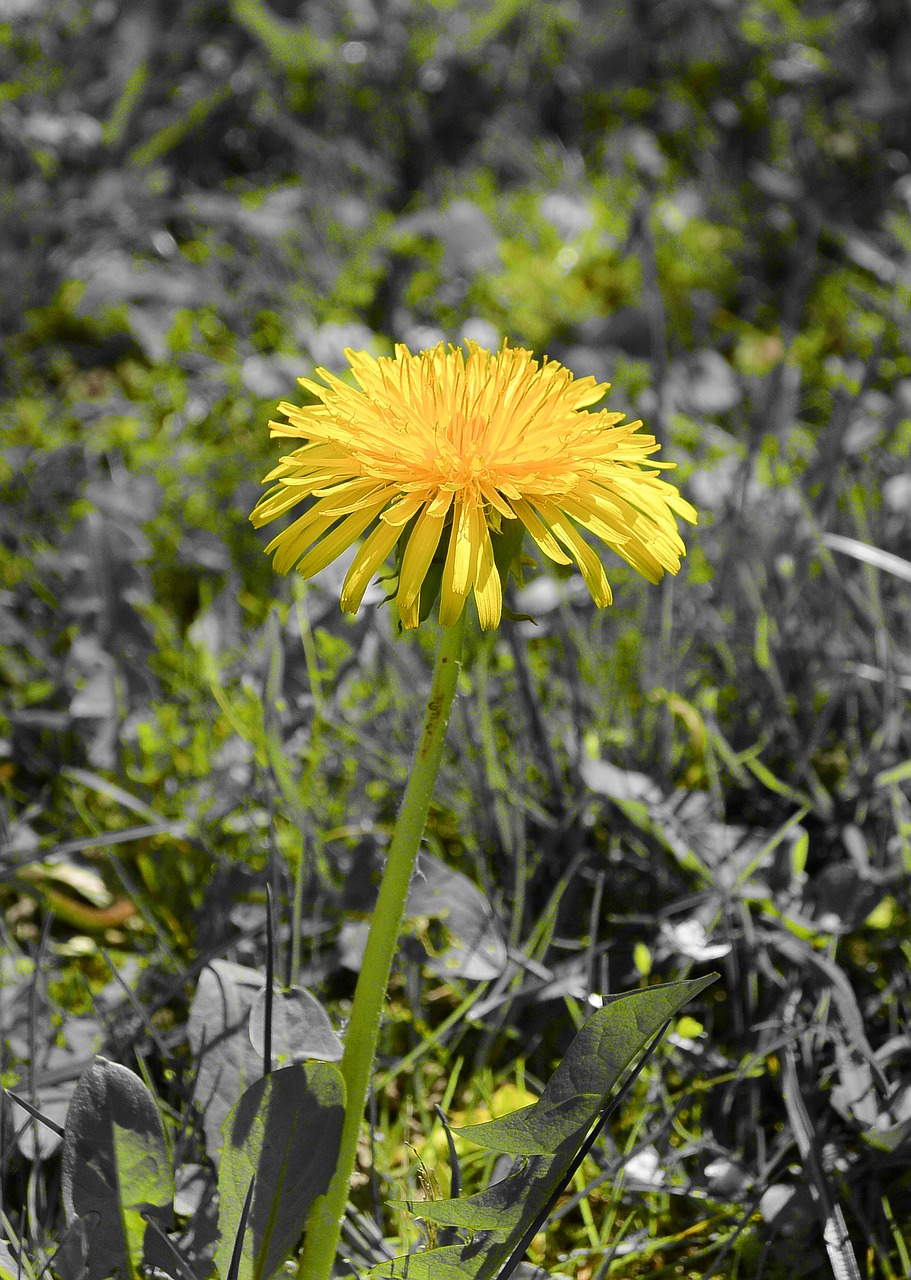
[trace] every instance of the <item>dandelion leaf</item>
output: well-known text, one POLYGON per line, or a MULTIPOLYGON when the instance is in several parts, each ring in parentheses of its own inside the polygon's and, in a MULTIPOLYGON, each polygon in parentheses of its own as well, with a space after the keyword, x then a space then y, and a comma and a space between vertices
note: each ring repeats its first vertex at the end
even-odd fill
POLYGON ((237 1280, 267 1280, 276 1274, 301 1235, 314 1199, 325 1193, 337 1161, 344 1112, 345 1088, 341 1074, 334 1064, 311 1062, 288 1066, 256 1081, 231 1109, 223 1125, 224 1140, 218 1178, 219 1204, 219 1243, 215 1261, 220 1275, 228 1275, 235 1240, 242 1226, 245 1201, 251 1180, 255 1178, 255 1190, 246 1223, 237 1280))
POLYGON ((450 938, 450 944, 441 955, 428 959, 427 966, 441 977, 459 976, 474 981, 487 981, 499 978, 507 965, 507 949, 491 904, 466 875, 450 868, 438 858, 423 851, 419 856, 416 871, 410 886, 405 911, 406 917, 434 917, 442 921, 450 938))
POLYGON ((402 1202, 416 1216, 470 1235, 469 1239, 382 1263, 366 1274, 368 1280, 500 1280, 512 1272, 503 1271, 525 1239, 563 1189, 575 1158, 601 1121, 614 1089, 626 1068, 683 1006, 716 979, 714 974, 701 979, 657 986, 613 997, 583 1025, 537 1103, 504 1117, 460 1130, 462 1136, 484 1147, 517 1157, 515 1165, 503 1180, 474 1195, 451 1200, 402 1202))
POLYGON ((87 1280, 107 1280, 111 1275, 134 1276, 143 1263, 158 1262, 158 1239, 149 1223, 153 1219, 164 1232, 173 1224, 174 1183, 161 1117, 154 1098, 140 1079, 124 1067, 98 1056, 81 1075, 71 1102, 65 1126, 62 1155, 62 1193, 67 1225, 91 1218, 94 1222, 82 1276, 87 1280))
POLYGON ((249 1027, 251 1010, 264 983, 263 975, 255 970, 216 958, 202 970, 189 1013, 188 1034, 197 1068, 196 1104, 201 1113, 208 1155, 217 1166, 222 1147, 222 1125, 227 1115, 244 1091, 262 1072, 262 1048, 257 1049, 251 1041, 249 1027))
MULTIPOLYGON (((271 1049, 273 1060, 283 1066, 312 1059, 337 1062, 341 1059, 343 1051, 342 1042, 333 1030, 330 1020, 323 1007, 307 989, 296 986, 284 989, 274 984, 272 995, 271 1049)), ((262 1059, 265 1047, 265 1026, 266 990, 264 986, 254 1000, 249 1017, 249 1036, 251 1044, 262 1059)))

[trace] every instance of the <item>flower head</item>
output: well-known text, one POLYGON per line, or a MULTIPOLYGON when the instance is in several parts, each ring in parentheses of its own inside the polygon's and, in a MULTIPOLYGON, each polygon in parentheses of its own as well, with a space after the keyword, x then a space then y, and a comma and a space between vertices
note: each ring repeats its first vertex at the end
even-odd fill
POLYGON ((612 602, 604 567, 580 530, 598 537, 651 582, 678 570, 684 550, 674 515, 695 522, 696 512, 658 472, 674 464, 649 461, 659 447, 652 436, 640 433, 641 422, 622 423, 623 414, 591 410, 609 388, 590 377, 577 379, 563 365, 505 345, 495 355, 470 342, 467 349, 439 346, 413 355, 400 344, 391 358, 345 350, 357 387, 352 387, 322 368, 315 371, 325 385, 302 378, 298 381, 319 402, 302 408, 284 401, 277 410, 289 421, 270 423, 272 435, 303 441, 264 480, 273 484, 250 516, 258 528, 312 497, 312 505, 268 544, 278 572, 297 568, 306 578, 318 573, 367 532, 349 568, 341 594, 341 609, 355 613, 370 581, 394 550, 398 561, 396 600, 404 626, 416 627, 439 592, 441 623, 452 626, 473 594, 483 629, 496 628, 502 613, 502 584, 527 532, 545 555, 563 566, 576 562, 598 606, 612 602))

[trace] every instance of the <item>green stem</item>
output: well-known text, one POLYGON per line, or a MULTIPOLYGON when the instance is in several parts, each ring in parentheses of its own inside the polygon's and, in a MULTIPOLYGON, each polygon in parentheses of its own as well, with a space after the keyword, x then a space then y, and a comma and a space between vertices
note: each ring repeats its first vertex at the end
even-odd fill
POLYGON ((298 1264, 297 1280, 330 1280, 337 1250, 351 1175, 355 1167, 359 1134, 369 1089, 380 1024, 392 962, 396 952, 409 885, 441 761, 445 736, 455 691, 467 613, 467 608, 454 626, 442 628, 425 721, 388 854, 355 993, 340 1069, 346 1085, 345 1115, 336 1170, 326 1194, 316 1201, 309 1217, 304 1248, 298 1264))

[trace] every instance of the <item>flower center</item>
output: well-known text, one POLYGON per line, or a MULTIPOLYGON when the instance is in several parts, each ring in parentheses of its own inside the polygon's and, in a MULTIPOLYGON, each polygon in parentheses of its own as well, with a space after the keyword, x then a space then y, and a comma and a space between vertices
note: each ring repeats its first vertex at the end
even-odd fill
POLYGON ((443 488, 456 492, 467 489, 476 491, 479 485, 485 483, 495 483, 496 468, 483 445, 483 440, 487 427, 487 422, 478 416, 471 422, 454 422, 449 429, 437 435, 432 466, 433 480, 443 488))

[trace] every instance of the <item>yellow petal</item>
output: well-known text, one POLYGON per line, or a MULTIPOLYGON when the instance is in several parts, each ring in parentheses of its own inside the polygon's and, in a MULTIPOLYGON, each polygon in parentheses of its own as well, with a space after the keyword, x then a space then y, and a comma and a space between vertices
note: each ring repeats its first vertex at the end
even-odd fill
POLYGON ((556 535, 570 551, 580 568, 584 579, 595 602, 600 607, 605 607, 612 602, 612 593, 602 564, 594 550, 587 544, 568 518, 554 506, 542 504, 542 512, 556 535))
POLYGON ((324 500, 332 505, 326 510, 333 509, 338 516, 350 514, 364 506, 384 508, 397 492, 393 486, 380 486, 374 481, 364 481, 353 487, 343 486, 335 486, 329 491, 319 490, 313 495, 324 500))
POLYGON ((317 504, 271 541, 266 548, 267 553, 275 552, 274 565, 276 571, 283 574, 288 572, 304 553, 309 545, 320 537, 336 522, 337 518, 334 514, 326 515, 320 508, 320 504, 317 504))
POLYGON ((527 501, 514 499, 512 503, 514 510, 544 554, 557 563, 568 565, 572 563, 571 559, 567 557, 543 522, 527 501))
POLYGON ((397 603, 401 611, 414 603, 419 596, 423 582, 439 543, 445 520, 445 515, 435 515, 426 510, 418 518, 409 538, 402 558, 397 603))
POLYGON ((474 580, 478 548, 471 538, 471 516, 464 505, 456 509, 450 534, 450 542, 444 567, 441 589, 439 618, 442 625, 451 626, 458 620, 474 580))
POLYGON ((444 571, 444 583, 453 594, 463 597, 467 596, 472 583, 477 549, 472 539, 472 528, 471 511, 467 503, 463 502, 455 507, 451 536, 444 571))
POLYGON ((378 515, 385 499, 381 499, 379 503, 374 503, 348 516, 307 553, 298 566, 298 571, 305 577, 313 576, 333 561, 355 541, 378 515))
POLYGON ((502 596, 500 576, 495 563, 493 548, 488 528, 482 512, 477 511, 473 535, 477 540, 479 548, 476 579, 474 592, 482 631, 496 628, 500 623, 502 608, 502 596))
POLYGON ((422 494, 407 494, 397 503, 383 513, 383 522, 397 528, 400 536, 403 528, 417 513, 425 503, 426 499, 422 494))
POLYGON ((399 608, 400 619, 402 626, 406 629, 414 629, 418 627, 420 623, 420 597, 418 596, 406 605, 401 605, 397 596, 396 601, 399 608))
POLYGON ((453 626, 458 621, 466 604, 467 597, 455 594, 445 588, 441 589, 439 612, 439 621, 442 626, 453 626))
POLYGON ((359 607, 367 587, 379 568, 391 553, 402 532, 399 529, 380 520, 376 528, 367 537, 357 553, 349 569, 344 582, 341 595, 341 607, 344 612, 356 613, 359 607))
POLYGON ((250 520, 256 528, 260 528, 302 501, 302 496, 299 490, 289 490, 281 486, 267 494, 259 501, 250 516, 250 520))
POLYGON ((499 514, 509 519, 513 518, 515 513, 503 497, 493 485, 482 483, 480 487, 484 497, 499 514))
POLYGON ((621 520, 610 521, 593 511, 591 505, 573 501, 571 497, 560 500, 561 508, 586 530, 601 539, 609 546, 616 549, 629 541, 629 533, 625 531, 621 520))

